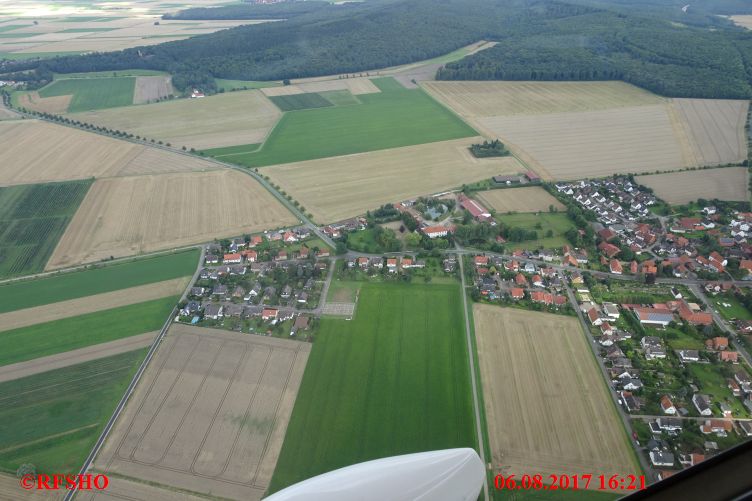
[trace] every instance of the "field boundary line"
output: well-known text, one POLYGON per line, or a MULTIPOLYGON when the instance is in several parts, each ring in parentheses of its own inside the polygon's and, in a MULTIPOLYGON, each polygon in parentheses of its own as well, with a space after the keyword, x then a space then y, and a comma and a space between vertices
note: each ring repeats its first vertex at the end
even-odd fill
MULTIPOLYGON (((466 294, 466 287, 464 271, 463 256, 458 253, 459 269, 461 280, 461 288, 460 293, 463 306, 465 325, 466 343, 468 352, 469 368, 471 375, 471 381, 474 411, 474 415, 476 423, 476 432, 481 461, 482 461, 484 470, 488 469, 483 442, 483 432, 480 415, 478 392, 478 385, 476 379, 475 361, 473 355, 473 345, 471 337, 466 294)), ((484 473, 483 492, 485 501, 489 501, 488 475, 484 473)))

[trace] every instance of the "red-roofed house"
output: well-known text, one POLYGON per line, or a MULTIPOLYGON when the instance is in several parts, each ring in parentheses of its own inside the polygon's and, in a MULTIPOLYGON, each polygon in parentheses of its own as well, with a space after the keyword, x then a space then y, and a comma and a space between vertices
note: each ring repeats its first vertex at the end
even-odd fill
POLYGON ((524 289, 520 288, 511 288, 510 291, 510 297, 515 300, 518 300, 524 298, 524 289))
POLYGON ((533 285, 533 286, 542 287, 545 285, 541 276, 537 274, 535 274, 534 276, 533 274, 531 281, 533 285))
POLYGON ((233 253, 229 254, 224 254, 223 259, 223 263, 230 264, 237 264, 242 262, 242 258, 241 254, 237 253, 233 253))
POLYGON ((297 242, 298 239, 294 233, 288 231, 286 232, 285 232, 283 237, 283 241, 287 243, 292 243, 297 242))
POLYGON ((241 252, 242 256, 245 257, 246 260, 251 263, 256 262, 257 258, 257 254, 256 250, 248 249, 241 252))
POLYGON ((603 253, 609 258, 613 258, 621 251, 618 247, 612 244, 606 242, 602 242, 598 245, 598 249, 603 253))
POLYGON ((250 247, 254 247, 264 242, 262 237, 258 235, 251 236, 249 246, 250 247))
POLYGON ((484 222, 492 222, 493 220, 489 211, 483 207, 480 203, 463 195, 459 196, 460 205, 461 207, 471 213, 471 214, 476 220, 484 222))
POLYGON ((528 285, 527 278, 526 280, 525 276, 520 273, 518 273, 515 277, 514 282, 515 280, 515 284, 522 286, 524 286, 528 285))
POLYGON ((611 259, 609 265, 611 273, 621 275, 623 271, 623 267, 619 261, 615 259, 611 259))
POLYGON ((553 298, 552 294, 545 292, 539 291, 535 291, 531 293, 531 299, 533 302, 545 304, 549 305, 553 303, 553 298))
POLYGON ((448 228, 441 226, 429 226, 422 229, 421 231, 430 239, 436 238, 443 237, 447 236, 448 232, 448 228))
POLYGON ((660 405, 662 410, 664 414, 672 415, 676 415, 677 410, 670 398, 665 394, 660 401, 660 405))
POLYGON ((603 320, 599 314, 596 308, 591 308, 587 313, 588 318, 590 321, 592 325, 599 326, 603 323, 603 320))
POLYGON ((718 353, 719 361, 723 362, 738 363, 738 352, 732 351, 722 351, 718 353))
POLYGON ((746 271, 748 274, 752 273, 752 260, 741 259, 739 266, 739 269, 742 270, 746 271))
POLYGON ((630 264, 630 273, 635 274, 639 273, 638 272, 638 266, 639 266, 637 262, 633 260, 630 264))
POLYGON ((608 228, 604 228, 598 232, 598 236, 604 241, 608 241, 616 237, 616 233, 610 229, 608 228))
POLYGON ((706 347, 711 350, 718 351, 726 350, 728 347, 728 338, 726 337, 718 336, 713 338, 706 341, 706 347))
POLYGON ((274 308, 265 308, 262 310, 262 314, 261 316, 262 320, 271 320, 276 319, 278 314, 278 310, 274 308))
POLYGON ((486 256, 475 256, 474 259, 474 263, 476 267, 484 266, 488 266, 489 258, 486 256))

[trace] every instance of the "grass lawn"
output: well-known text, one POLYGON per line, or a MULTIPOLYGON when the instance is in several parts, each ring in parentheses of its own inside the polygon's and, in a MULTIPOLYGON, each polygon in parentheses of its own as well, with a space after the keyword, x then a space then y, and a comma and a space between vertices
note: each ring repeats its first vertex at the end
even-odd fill
POLYGON ((334 277, 329 288, 326 300, 329 302, 354 302, 358 291, 362 287, 362 282, 346 280, 341 280, 334 277))
POLYGON ((689 335, 683 332, 679 329, 674 329, 667 327, 661 333, 671 349, 676 350, 704 350, 705 348, 703 340, 689 335))
POLYGON ((135 77, 101 77, 103 78, 71 79, 56 80, 39 91, 39 95, 43 98, 66 95, 74 95, 66 112, 72 113, 121 106, 133 105, 135 82, 135 77))
POLYGON ((285 113, 266 141, 258 152, 232 158, 232 161, 244 166, 255 167, 320 158, 447 140, 477 135, 474 130, 420 89, 405 89, 391 77, 372 80, 381 89, 380 93, 368 94, 357 96, 363 104, 350 106, 338 106, 289 112, 285 113))
POLYGON ((87 314, 38 324, 26 327, 0 332, 0 366, 15 363, 64 352, 160 329, 177 301, 178 297, 169 297, 87 314))
POLYGON ((91 180, 70 182, 23 185, 0 188, 0 278, 36 273, 42 271, 54 249, 91 185, 91 180))
POLYGON ((739 319, 742 320, 748 320, 752 319, 752 315, 736 298, 733 294, 726 293, 714 296, 708 295, 708 299, 714 304, 714 308, 727 320, 739 319), (724 306, 724 303, 729 305, 731 306, 724 306))
POLYGON ((369 228, 364 230, 348 233, 346 243, 348 248, 359 252, 370 253, 378 253, 387 252, 387 250, 377 241, 374 229, 369 228))
POLYGON ((0 286, 0 313, 72 299, 192 275, 198 263, 199 250, 193 249, 174 254, 166 255, 107 265, 87 270, 57 275, 46 278, 10 283, 0 286))
MULTIPOLYGON (((724 401, 730 405, 733 409, 735 417, 747 417, 750 415, 739 399, 733 396, 732 391, 727 387, 726 379, 720 371, 720 366, 717 364, 701 364, 693 363, 688 365, 691 374, 699 388, 701 393, 710 395, 712 402, 711 406, 715 416, 719 416, 720 412, 716 405, 724 401)), ((691 406, 691 411, 696 412, 693 406, 691 406)))
POLYGON ((78 471, 124 391, 147 350, 142 349, 43 373, 0 384, 0 421, 3 425, 0 429, 0 471, 14 473, 20 464, 29 462, 35 464, 39 473, 65 473, 78 471))
POLYGON ((459 285, 428 285, 381 283, 363 283, 361 289, 358 310, 352 321, 323 318, 311 353, 270 488, 272 492, 312 476, 362 461, 395 455, 455 447, 475 447, 474 423, 459 285))
POLYGON ((497 215, 496 218, 499 223, 508 227, 515 227, 537 231, 539 238, 535 240, 531 240, 520 242, 508 242, 508 247, 516 249, 522 249, 553 248, 560 247, 568 243, 567 239, 564 237, 564 233, 575 226, 565 213, 551 213, 543 212, 541 213, 522 213, 506 215, 497 215), (544 237, 549 230, 553 231, 551 237, 544 237), (540 224, 540 228, 535 227, 540 224))

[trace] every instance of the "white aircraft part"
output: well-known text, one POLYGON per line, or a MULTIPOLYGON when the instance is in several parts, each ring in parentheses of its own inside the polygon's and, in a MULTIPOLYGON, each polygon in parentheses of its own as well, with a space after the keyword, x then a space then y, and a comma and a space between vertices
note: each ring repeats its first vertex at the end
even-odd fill
POLYGON ((266 501, 408 501, 416 500, 447 501, 477 501, 485 479, 485 469, 477 453, 471 448, 457 448, 391 457, 360 463, 317 476, 296 484, 267 497, 266 501))

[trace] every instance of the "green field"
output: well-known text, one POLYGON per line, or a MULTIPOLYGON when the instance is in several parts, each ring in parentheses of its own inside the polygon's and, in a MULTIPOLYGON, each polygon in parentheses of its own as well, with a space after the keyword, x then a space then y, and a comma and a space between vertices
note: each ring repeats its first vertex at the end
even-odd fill
POLYGON ((71 219, 87 192, 91 184, 91 180, 69 182, 13 186, 0 188, 0 277, 14 276, 39 272, 43 270, 46 263, 71 219))
POLYGON ((391 77, 372 80, 381 89, 380 93, 358 95, 362 104, 350 106, 337 106, 289 112, 285 113, 266 141, 258 152, 233 157, 232 161, 245 166, 256 167, 384 149, 447 140, 477 135, 474 130, 420 89, 405 89, 391 77))
POLYGON ((177 301, 177 296, 159 299, 38 324, 26 327, 0 332, 0 366, 29 360, 119 339, 160 329, 177 301))
POLYGON ((497 215, 496 220, 502 225, 509 227, 514 227, 523 228, 527 230, 535 230, 538 234, 539 238, 535 240, 529 240, 521 242, 508 242, 509 248, 522 249, 555 248, 560 247, 568 243, 563 234, 568 230, 574 227, 574 225, 567 215, 562 213, 526 213, 522 214, 497 215), (548 237, 545 236, 550 229, 552 236, 548 237))
POLYGON ((222 89, 226 91, 230 91, 233 89, 256 89, 281 86, 282 83, 278 81, 252 81, 236 80, 215 78, 215 82, 218 89, 222 89))
POLYGON ((55 80, 50 84, 39 90, 39 94, 42 98, 67 95, 73 95, 67 111, 71 113, 129 105, 133 104, 135 77, 101 77, 103 78, 70 79, 55 80))
POLYGON ((72 73, 54 73, 53 75, 55 80, 65 79, 84 78, 121 77, 153 76, 168 75, 167 72, 155 70, 137 69, 128 69, 124 70, 105 71, 72 73))
POLYGON ((64 51, 60 52, 19 53, 15 52, 0 52, 0 60, 5 59, 11 60, 42 59, 55 57, 60 56, 81 54, 81 51, 64 51))
POLYGON ((292 111, 328 107, 333 106, 332 103, 317 93, 302 93, 304 94, 285 95, 268 97, 281 111, 292 111))
POLYGON ((136 369, 147 352, 142 349, 39 374, 0 384, 0 441, 0 470, 13 474, 21 463, 33 463, 41 473, 65 473, 78 471, 126 388, 136 369))
POLYGON ((363 283, 355 316, 352 321, 323 318, 311 353, 270 488, 272 492, 296 482, 333 469, 380 457, 455 447, 475 447, 476 443, 462 309, 458 284, 427 285, 384 283, 363 283))
POLYGON ((198 263, 199 252, 196 248, 174 254, 158 256, 120 263, 103 265, 92 269, 61 274, 46 278, 8 283, 0 286, 0 313, 93 295, 192 275, 198 263))
POLYGON ((222 160, 229 161, 233 161, 232 157, 240 156, 249 154, 258 150, 260 144, 249 144, 245 145, 214 148, 201 151, 206 155, 222 160))
POLYGON ((333 90, 320 92, 318 94, 335 106, 345 106, 361 104, 360 100, 348 90, 333 90))
POLYGON ((729 293, 715 295, 714 296, 708 295, 709 301, 713 303, 716 310, 727 320, 739 319, 740 320, 748 320, 752 319, 752 315, 736 298, 733 294, 729 293), (731 305, 729 306, 724 306, 724 303, 731 305))

